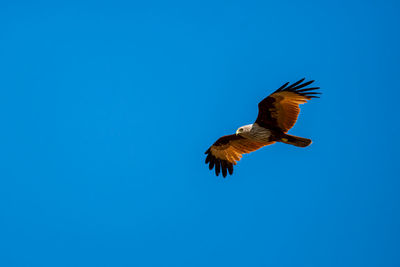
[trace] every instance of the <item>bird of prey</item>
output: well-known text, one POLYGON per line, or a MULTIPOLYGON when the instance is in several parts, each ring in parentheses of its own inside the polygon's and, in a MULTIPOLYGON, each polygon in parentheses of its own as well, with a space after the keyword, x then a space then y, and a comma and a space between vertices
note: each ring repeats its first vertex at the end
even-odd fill
POLYGON ((307 147, 313 142, 309 139, 286 134, 295 124, 300 111, 299 105, 304 103, 313 98, 317 98, 320 93, 313 91, 320 87, 306 87, 315 81, 313 80, 304 83, 304 78, 290 85, 289 82, 285 83, 273 93, 261 101, 258 105, 258 116, 255 122, 238 128, 235 134, 227 135, 220 138, 204 153, 207 155, 205 162, 211 171, 215 167, 215 173, 218 177, 221 171, 224 179, 229 171, 230 176, 233 172, 233 167, 241 158, 243 154, 249 153, 276 142, 280 142, 300 147, 307 147))

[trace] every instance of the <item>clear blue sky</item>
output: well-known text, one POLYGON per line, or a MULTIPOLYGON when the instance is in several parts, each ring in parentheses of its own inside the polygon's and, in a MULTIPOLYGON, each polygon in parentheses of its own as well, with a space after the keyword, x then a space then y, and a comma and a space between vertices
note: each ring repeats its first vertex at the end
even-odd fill
POLYGON ((20 266, 230 266, 400 266, 400 201, 398 100, 400 96, 399 5, 397 1, 105 1, 1 1, 0 7, 0 265, 5 267, 20 266), (312 139, 314 144, 304 149, 282 144, 276 144, 245 156, 237 166, 234 175, 224 179, 214 176, 204 163, 204 152, 219 136, 233 133, 239 126, 253 122, 257 114, 257 103, 286 81, 295 81, 303 77, 314 80, 322 88, 323 96, 303 106, 299 121, 290 133, 312 139))

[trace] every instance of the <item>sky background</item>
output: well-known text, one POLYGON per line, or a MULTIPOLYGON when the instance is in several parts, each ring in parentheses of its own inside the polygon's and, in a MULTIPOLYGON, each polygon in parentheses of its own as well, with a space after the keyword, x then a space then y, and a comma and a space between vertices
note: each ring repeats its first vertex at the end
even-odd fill
POLYGON ((400 36, 400 5, 398 1, 338 1, 0 1, 0 266, 230 266, 400 266, 400 201, 398 100, 400 96, 400 36), (315 85, 321 87, 322 97, 303 105, 299 121, 289 133, 313 139, 313 145, 304 149, 282 144, 275 144, 245 156, 235 169, 234 175, 224 179, 215 176, 204 163, 206 150, 219 136, 234 133, 239 126, 253 122, 257 115, 257 103, 287 81, 293 82, 303 77, 316 80, 315 85))

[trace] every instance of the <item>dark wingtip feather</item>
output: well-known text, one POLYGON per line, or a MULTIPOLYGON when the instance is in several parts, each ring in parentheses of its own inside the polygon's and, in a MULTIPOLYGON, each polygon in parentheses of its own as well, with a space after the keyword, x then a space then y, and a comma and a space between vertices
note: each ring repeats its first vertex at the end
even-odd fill
POLYGON ((286 87, 287 83, 283 86, 282 86, 276 91, 274 92, 284 92, 282 91, 294 92, 300 95, 311 98, 319 98, 310 94, 315 94, 317 93, 311 92, 309 92, 318 89, 320 89, 320 87, 317 87, 303 88, 313 83, 315 81, 313 80, 312 80, 302 83, 305 79, 304 77, 296 82, 286 87))
POLYGON ((275 91, 275 92, 279 92, 283 90, 290 82, 287 82, 284 84, 275 91))
POLYGON ((221 168, 223 177, 225 178, 227 175, 227 166, 226 161, 223 160, 221 163, 221 168))
POLYGON ((229 161, 216 158, 210 151, 207 155, 205 162, 208 166, 209 170, 212 170, 214 167, 216 176, 219 176, 220 172, 222 174, 223 178, 227 177, 228 172, 231 176, 233 172, 233 163, 229 162, 229 161))
POLYGON ((230 175, 234 174, 233 173, 233 165, 234 164, 230 163, 228 165, 228 170, 230 175))
POLYGON ((297 90, 307 86, 313 83, 315 81, 313 80, 306 82, 302 84, 300 84, 292 88, 292 90, 296 90, 297 92, 297 90))
POLYGON ((206 161, 205 159, 205 163, 206 165, 209 161, 210 163, 210 158, 211 158, 210 154, 207 154, 206 161))
POLYGON ((308 91, 320 89, 320 87, 310 87, 312 88, 307 88, 299 90, 295 90, 298 92, 307 92, 308 91))
POLYGON ((221 163, 219 159, 216 159, 215 162, 215 172, 216 176, 219 176, 220 170, 221 165, 220 167, 220 165, 221 163))
POLYGON ((296 86, 301 83, 306 79, 304 78, 303 78, 298 81, 287 87, 285 90, 290 90, 296 86))
POLYGON ((215 161, 213 158, 210 162, 209 166, 209 170, 212 170, 214 166, 215 162, 215 161))

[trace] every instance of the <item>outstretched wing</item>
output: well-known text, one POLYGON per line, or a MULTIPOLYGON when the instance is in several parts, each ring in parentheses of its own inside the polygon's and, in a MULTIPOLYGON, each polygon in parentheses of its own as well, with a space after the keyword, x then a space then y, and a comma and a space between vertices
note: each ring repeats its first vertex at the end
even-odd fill
POLYGON ((302 83, 305 79, 304 78, 290 85, 286 83, 269 96, 261 101, 258 105, 259 111, 256 123, 263 127, 270 128, 276 128, 280 129, 285 133, 295 125, 300 111, 299 105, 305 103, 312 98, 319 98, 315 95, 321 94, 313 91, 320 88, 316 87, 304 88, 314 82, 314 80, 302 83))
POLYGON ((232 174, 233 172, 233 165, 236 165, 236 162, 240 160, 243 154, 252 152, 266 145, 271 144, 275 142, 264 143, 256 142, 238 135, 232 134, 234 135, 227 135, 220 138, 204 153, 207 154, 205 163, 209 165, 209 169, 212 170, 215 166, 215 172, 218 177, 221 170, 223 177, 226 177, 227 173, 232 174))

